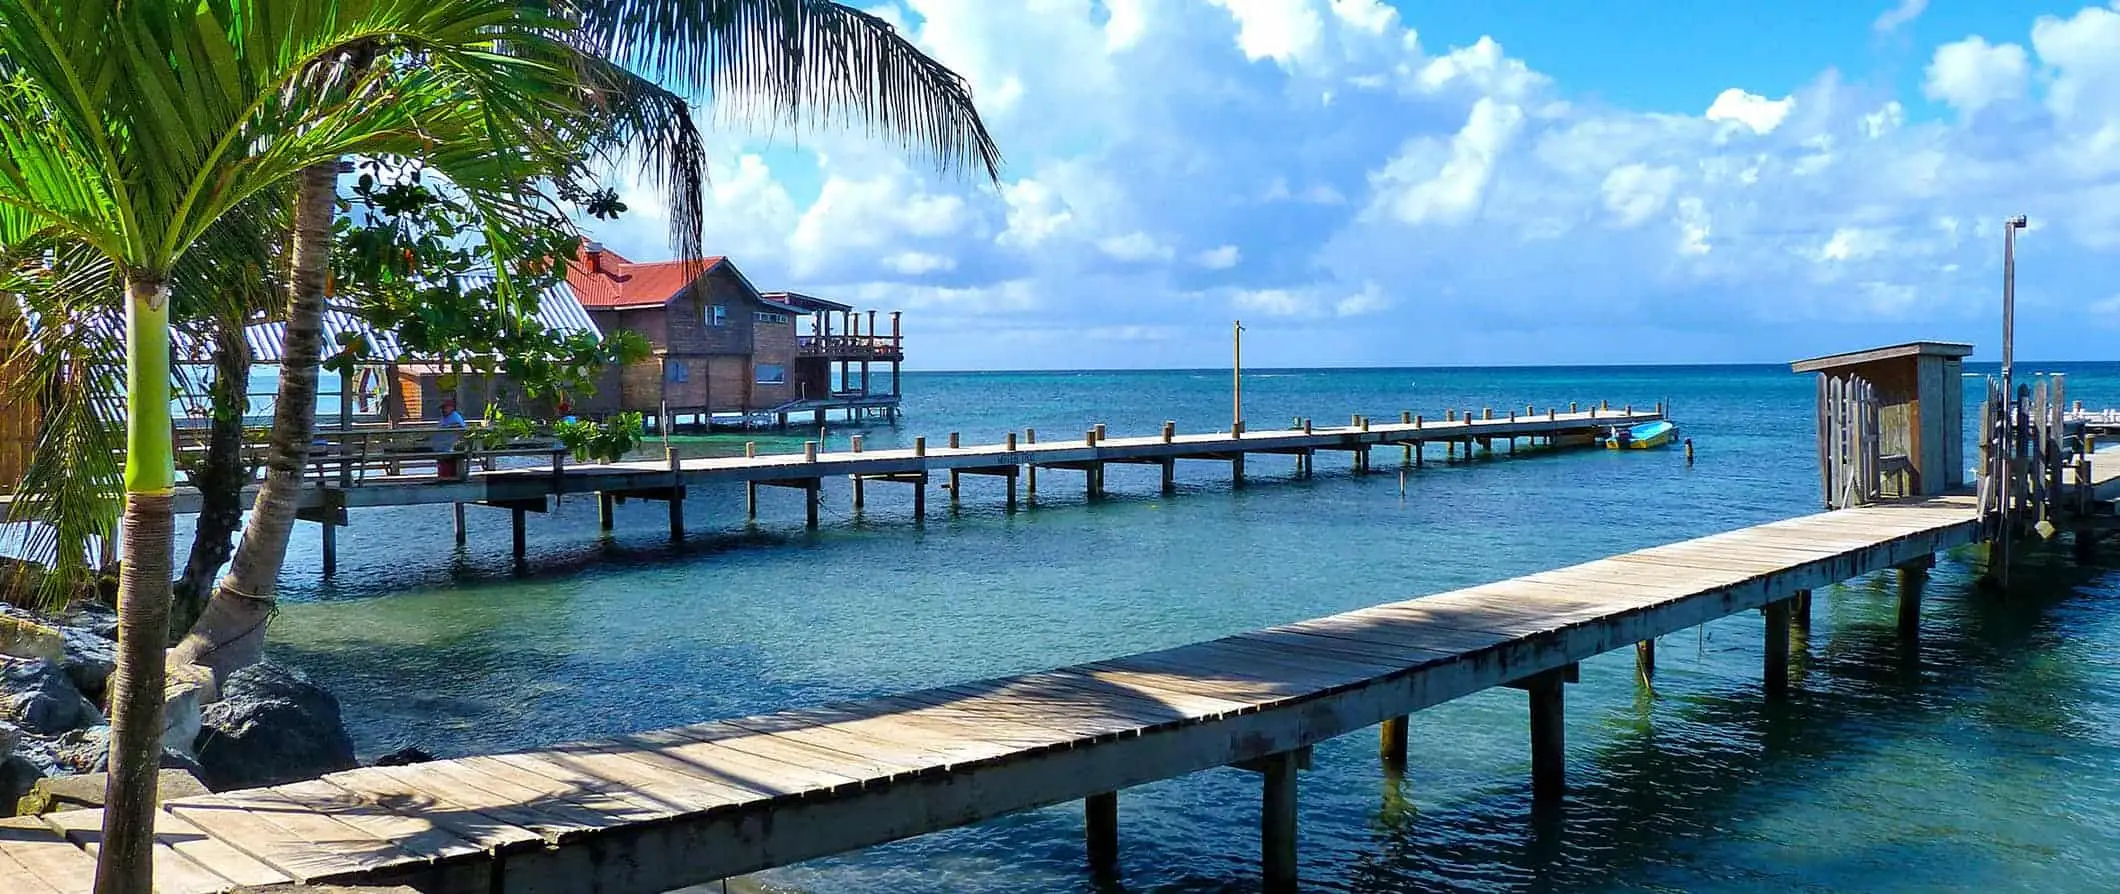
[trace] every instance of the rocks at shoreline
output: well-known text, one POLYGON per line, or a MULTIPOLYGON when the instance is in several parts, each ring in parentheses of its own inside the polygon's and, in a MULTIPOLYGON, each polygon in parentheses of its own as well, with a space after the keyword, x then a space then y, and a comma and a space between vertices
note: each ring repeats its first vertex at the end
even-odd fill
POLYGON ((351 739, 344 726, 337 699, 299 672, 268 661, 240 669, 223 680, 219 699, 202 711, 203 728, 194 748, 207 785, 216 790, 262 786, 305 779, 358 766, 351 739))
MULTIPOLYGON (((78 604, 61 613, 43 614, 0 602, 0 817, 13 815, 19 801, 45 779, 106 773, 110 729, 102 708, 116 663, 116 614, 97 603, 78 604)), ((305 779, 358 765, 335 697, 295 671, 267 663, 233 673, 223 686, 216 686, 210 671, 190 665, 171 669, 165 694, 162 768, 193 772, 215 791, 305 779)), ((96 786, 86 779, 62 790, 96 786)))

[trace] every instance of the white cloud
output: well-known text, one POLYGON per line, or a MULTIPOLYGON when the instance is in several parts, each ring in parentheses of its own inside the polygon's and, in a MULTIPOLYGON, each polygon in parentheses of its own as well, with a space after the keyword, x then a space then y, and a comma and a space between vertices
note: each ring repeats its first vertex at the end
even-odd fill
POLYGON ((1795 101, 1793 96, 1774 100, 1733 87, 1720 92, 1704 114, 1709 121, 1724 121, 1740 124, 1761 135, 1771 133, 1779 127, 1793 109, 1795 101))
POLYGON ((1929 0, 1901 0, 1896 6, 1879 15, 1873 23, 1873 29, 1880 33, 1890 33, 1915 20, 1926 10, 1929 0))
POLYGON ((1160 243, 1145 232, 1135 231, 1122 235, 1100 239, 1097 244, 1100 250, 1113 259, 1129 262, 1165 261, 1173 257, 1174 251, 1170 246, 1160 243))
POLYGON ((1231 244, 1225 244, 1218 247, 1202 251, 1193 256, 1194 262, 1202 267, 1213 270, 1225 270, 1236 266, 1242 256, 1238 246, 1231 244))
POLYGON ((1395 217, 1407 223, 1441 222, 1462 223, 1478 209, 1498 158, 1524 121, 1521 108, 1483 97, 1474 104, 1462 129, 1452 138, 1447 152, 1438 152, 1432 142, 1413 147, 1388 163, 1376 180, 1378 201, 1395 217))
MULTIPOLYGON (((1716 84, 1684 85, 1713 101, 1694 115, 1629 109, 1511 54, 1512 24, 1456 48, 1422 46, 1421 15, 1374 0, 897 0, 906 34, 968 78, 1009 163, 998 189, 970 177, 937 177, 891 142, 858 132, 805 134, 799 145, 746 143, 716 132, 708 247, 735 256, 755 281, 908 312, 918 366, 1206 364, 1220 360, 1232 309, 1254 323, 1263 362, 1458 362, 1603 360, 1617 341, 1646 345, 1657 360, 1772 359, 1814 348, 1820 321, 1857 318, 1939 337, 1986 338, 2000 216, 2028 210, 2043 227, 2020 269, 2026 295, 2109 295, 2120 270, 2120 18, 2105 2, 2014 22, 1947 45, 1914 47, 1927 69, 1918 88, 1824 71, 1779 97, 1716 84), (1418 305, 1420 326, 1453 334, 1410 347, 1394 313, 1418 305)), ((590 230, 633 257, 662 257, 663 202, 636 177, 614 178, 634 212, 590 230)), ((2021 336, 2059 354, 2096 354, 2067 323, 2027 316, 2021 336)), ((1918 39, 1905 3, 1876 24, 1896 42, 1918 39)), ((1859 30, 1879 8, 1859 8, 1845 23, 1859 30)))
POLYGON ((1982 37, 1973 36, 1938 47, 1926 71, 1924 95, 1948 104, 1966 114, 1974 113, 1994 103, 2018 98, 2025 92, 2029 69, 2024 48, 2014 43, 1991 45, 1982 37))
POLYGON ((1605 179, 1602 186, 1605 207, 1613 213, 1617 226, 1634 228, 1664 210, 1678 181, 1678 171, 1669 167, 1653 167, 1637 163, 1615 168, 1605 179))

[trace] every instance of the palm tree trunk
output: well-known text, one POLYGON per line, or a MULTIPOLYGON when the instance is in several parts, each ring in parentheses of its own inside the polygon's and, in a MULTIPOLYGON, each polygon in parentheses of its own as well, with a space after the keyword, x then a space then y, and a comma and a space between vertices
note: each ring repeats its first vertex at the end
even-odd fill
POLYGON ((300 176, 296 195, 290 289, 273 428, 266 458, 266 474, 253 506, 251 519, 235 552, 233 562, 188 635, 170 652, 170 662, 198 664, 213 671, 218 682, 237 669, 257 662, 262 656, 266 625, 275 608, 277 583, 293 527, 314 428, 318 369, 322 354, 322 328, 338 164, 334 161, 308 166, 300 176))
POLYGON ((174 646, 191 628, 203 611, 217 572, 230 558, 243 517, 242 490, 254 471, 244 462, 244 420, 251 359, 241 319, 223 321, 215 327, 214 377, 210 400, 212 416, 205 456, 188 477, 200 493, 202 502, 187 562, 173 586, 173 601, 169 643, 174 646))
POLYGON ((126 334, 128 411, 125 479, 127 502, 122 521, 124 555, 120 579, 118 661, 111 685, 111 740, 104 823, 95 889, 100 894, 149 891, 152 883, 152 854, 166 672, 162 652, 167 637, 174 530, 173 506, 174 470, 170 404, 170 344, 166 282, 128 273, 126 334))

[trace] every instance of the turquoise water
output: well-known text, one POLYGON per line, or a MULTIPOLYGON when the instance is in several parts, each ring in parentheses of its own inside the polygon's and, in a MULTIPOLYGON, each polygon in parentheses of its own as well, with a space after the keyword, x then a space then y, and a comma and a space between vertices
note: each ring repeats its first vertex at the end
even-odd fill
MULTIPOLYGON (((284 583, 292 599, 272 632, 275 654, 325 679, 341 697, 364 754, 415 743, 445 755, 523 747, 1018 672, 1150 649, 1451 588, 1810 511, 1817 505, 1808 378, 1757 367, 1264 372, 1246 377, 1250 427, 1463 408, 1668 401, 1699 456, 1689 468, 1678 451, 1529 453, 1412 471, 1402 498, 1396 474, 1349 477, 1344 456, 1320 455, 1315 479, 1293 480, 1291 458, 1253 458, 1248 489, 1229 490, 1226 464, 1181 464, 1179 494, 1159 495, 1154 468, 1112 468, 1107 501, 1085 504, 1080 474, 1045 472, 1034 510, 1001 513, 999 480, 967 478, 962 510, 952 515, 937 492, 925 528, 911 526, 906 488, 872 485, 866 514, 853 516, 842 481, 828 485, 824 530, 804 532, 798 494, 767 489, 757 525, 743 523, 739 488, 701 488, 687 503, 689 541, 672 549, 662 503, 622 505, 616 533, 600 536, 587 496, 530 520, 530 567, 511 569, 505 513, 471 507, 471 545, 455 549, 445 510, 358 510, 340 538, 340 575, 318 576, 314 527, 302 525, 284 583)), ((1555 814, 1530 809, 1524 695, 1499 689, 1418 714, 1404 778, 1386 777, 1369 734, 1323 744, 1302 783, 1301 867, 1308 887, 1331 891, 2110 890, 2120 886, 2120 606, 2120 559, 2089 567, 2041 556, 2009 599, 1972 593, 1965 557, 1948 556, 1930 580, 1919 641, 1895 634, 1896 583, 1887 575, 1824 591, 1785 706, 1761 698, 1761 619, 1739 616, 1663 640, 1654 694, 1638 688, 1628 653, 1588 661, 1567 705, 1571 799, 1555 814)), ((974 442, 1026 427, 1073 436, 1101 421, 1115 434, 1227 426, 1228 373, 908 374, 907 419, 898 427, 828 428, 831 443, 859 430, 876 446, 957 431, 974 442)), ((815 891, 1104 891, 1083 872, 1079 807, 1067 805, 765 874, 767 883, 815 891)), ((1257 887, 1257 777, 1222 769, 1127 791, 1120 804, 1124 891, 1244 891, 1257 887)), ((2072 365, 2071 394, 2094 406, 2120 406, 2120 366, 2072 365)), ((746 435, 678 440, 687 453, 739 453, 746 435)), ((799 435, 756 438, 765 450, 799 448, 799 435)))

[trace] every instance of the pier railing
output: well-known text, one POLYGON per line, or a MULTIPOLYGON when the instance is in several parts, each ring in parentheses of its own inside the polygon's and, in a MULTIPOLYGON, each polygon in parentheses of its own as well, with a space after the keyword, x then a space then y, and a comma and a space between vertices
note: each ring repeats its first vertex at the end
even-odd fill
POLYGON ((839 359, 879 359, 884 360, 903 359, 902 336, 836 335, 810 335, 797 337, 797 356, 839 359))

